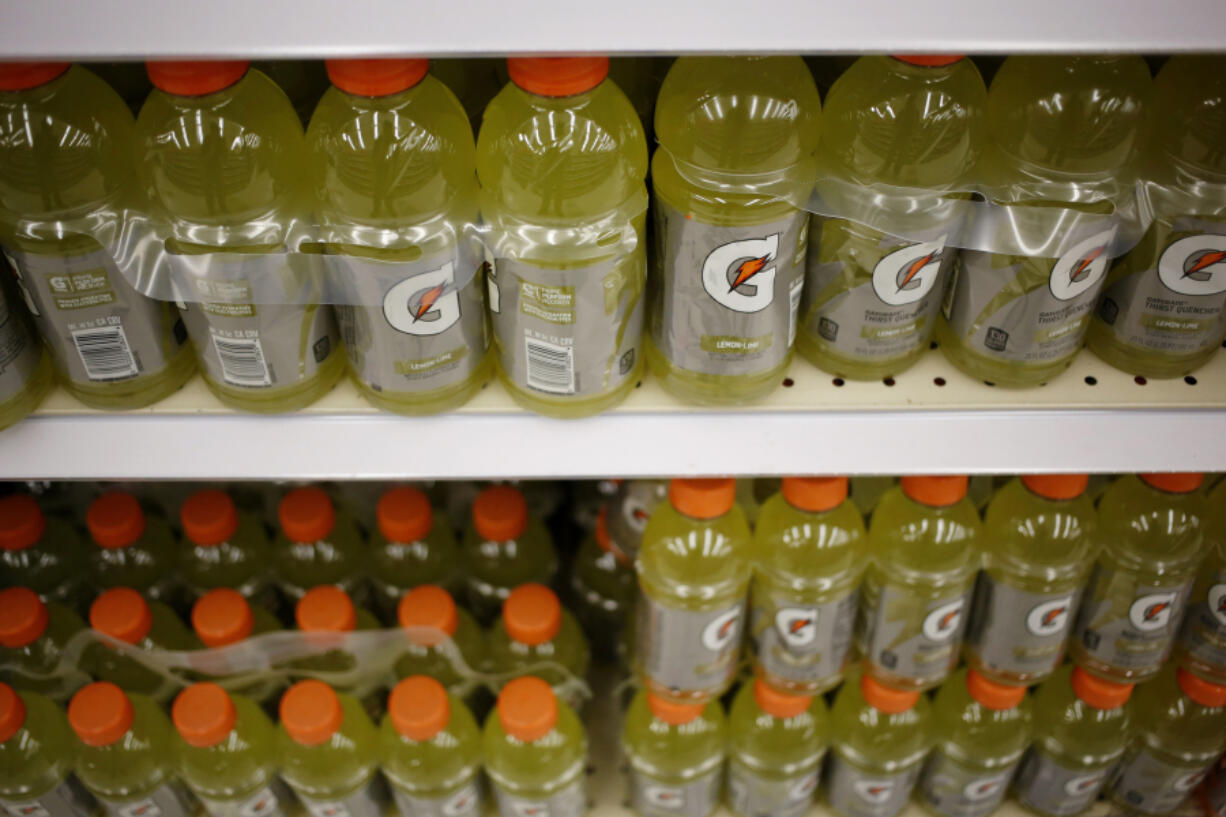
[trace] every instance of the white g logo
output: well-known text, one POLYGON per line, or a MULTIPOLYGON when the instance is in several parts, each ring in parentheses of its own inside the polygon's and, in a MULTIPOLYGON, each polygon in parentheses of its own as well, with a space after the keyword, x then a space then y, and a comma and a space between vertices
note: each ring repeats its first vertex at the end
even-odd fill
POLYGON ((1202 234, 1178 239, 1166 247, 1158 261, 1158 275, 1163 284, 1176 293, 1193 296, 1219 294, 1226 291, 1226 236, 1213 234, 1202 234))
POLYGON ((772 303, 776 273, 774 265, 778 251, 779 233, 764 238, 735 241, 717 248, 708 255, 703 264, 702 277, 703 285, 708 294, 721 305, 738 312, 753 313, 763 310, 772 303))
POLYGON ((741 610, 737 608, 726 612, 713 619, 704 629, 702 635, 703 645, 712 652, 720 652, 730 645, 739 633, 739 619, 741 610))
POLYGON ((1006 781, 1003 777, 972 781, 964 787, 963 794, 966 799, 973 801, 986 800, 1000 793, 1003 789, 1006 781))
POLYGON ((944 236, 934 241, 906 246, 892 252, 880 259, 874 268, 872 276, 873 289, 882 302, 892 306, 901 306, 919 301, 932 290, 939 276, 945 240, 944 236))
POLYGON ((1067 794, 1071 796, 1077 796, 1089 793, 1097 789, 1103 777, 1102 772, 1097 774, 1081 776, 1070 779, 1065 783, 1064 788, 1067 794))
POLYGON ((1032 608, 1027 615, 1026 620, 1027 629, 1035 636, 1046 636, 1058 634, 1064 630, 1069 619, 1069 614, 1072 604, 1072 596, 1040 603, 1032 608))
POLYGON ((884 780, 858 780, 853 783, 854 790, 866 802, 875 805, 879 805, 885 803, 889 800, 893 790, 893 781, 884 780))
POLYGON ((1136 629, 1143 631, 1154 631, 1166 627, 1170 619, 1177 597, 1177 593, 1170 592, 1147 595, 1135 600, 1130 607, 1129 612, 1130 621, 1136 629))
POLYGON ((817 636, 816 628, 819 612, 816 608, 785 608, 777 611, 775 618, 775 624, 777 631, 787 646, 792 647, 803 647, 813 643, 817 636))
POLYGON ((1210 587, 1207 596, 1207 602, 1209 609, 1221 626, 1226 627, 1226 584, 1218 584, 1210 587))
POLYGON ((1104 278, 1110 259, 1108 248, 1114 236, 1114 230, 1108 230, 1080 242, 1058 260, 1052 270, 1049 282, 1050 291, 1058 299, 1064 301, 1071 300, 1095 288, 1104 278))
POLYGON ((684 795, 681 789, 650 785, 644 788, 644 798, 650 803, 655 806, 671 810, 680 810, 684 805, 684 795))
POLYGON ((428 336, 440 334, 455 324, 460 319, 460 303, 454 280, 453 265, 450 261, 438 269, 408 278, 394 285, 385 296, 383 304, 384 316, 390 326, 400 332, 413 335, 428 336))
POLYGON ((922 626, 922 631, 925 637, 932 641, 944 641, 952 637, 958 630, 960 623, 962 610, 964 603, 963 598, 934 609, 926 617, 922 626))

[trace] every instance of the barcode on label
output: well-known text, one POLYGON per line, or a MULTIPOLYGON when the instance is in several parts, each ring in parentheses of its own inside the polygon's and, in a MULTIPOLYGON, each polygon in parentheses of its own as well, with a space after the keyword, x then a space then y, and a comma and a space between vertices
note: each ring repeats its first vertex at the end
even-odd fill
POLYGON ((574 394, 574 363, 573 348, 548 343, 537 339, 525 338, 526 350, 526 374, 529 387, 542 391, 560 394, 574 394))
POLYGON ((100 328, 73 330, 72 337, 88 378, 97 381, 121 379, 138 375, 139 371, 122 326, 109 326, 100 328))
POLYGON ((245 387, 265 387, 271 385, 271 381, 260 342, 258 338, 244 339, 224 338, 212 333, 212 338, 222 369, 223 377, 227 383, 245 387))

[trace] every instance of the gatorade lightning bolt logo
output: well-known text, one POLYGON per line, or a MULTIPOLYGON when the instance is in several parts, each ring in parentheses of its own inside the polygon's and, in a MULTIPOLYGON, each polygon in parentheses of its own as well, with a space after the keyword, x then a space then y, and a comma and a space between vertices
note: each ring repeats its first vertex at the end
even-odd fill
POLYGON ((1110 230, 1083 240, 1055 262, 1049 281, 1049 289, 1056 298, 1063 301, 1071 300, 1092 290, 1100 284, 1105 276, 1110 258, 1107 250, 1114 236, 1114 230, 1110 230))
POLYGON ((872 276, 872 284, 877 297, 883 302, 892 306, 901 306, 919 301, 932 291, 940 276, 945 242, 945 235, 934 241, 906 246, 887 254, 875 265, 872 276))
POLYGON ((460 302, 455 286, 452 262, 448 262, 441 268, 407 278, 390 288, 384 298, 383 307, 384 316, 390 326, 400 332, 420 336, 428 336, 440 334, 455 324, 460 318, 460 302))
POLYGON ((785 608, 777 611, 775 618, 775 626, 785 645, 792 648, 799 648, 807 646, 815 641, 817 634, 818 610, 811 608, 785 608))
POLYGON ((704 629, 702 635, 702 643, 709 650, 713 652, 721 652, 733 643, 735 638, 739 633, 740 608, 739 607, 721 614, 711 621, 704 629))
POLYGON ((884 804, 889 800, 893 790, 893 781, 858 780, 853 782, 853 787, 856 792, 865 802, 875 805, 884 804))
POLYGON ((705 259, 702 271, 702 282, 707 293, 720 304, 734 311, 745 313, 759 312, 769 306, 773 301, 776 270, 773 264, 777 256, 780 234, 774 234, 764 238, 734 241, 716 248, 705 259))
POLYGON ((275 811, 279 805, 278 798, 270 791, 266 789, 242 805, 238 812, 245 817, 262 817, 275 811))
POLYGON ((476 790, 470 787, 462 790, 445 803, 442 808, 442 813, 448 817, 455 817, 471 810, 478 803, 478 796, 476 790))
POLYGON ((1163 284, 1169 289, 1180 294, 1192 296, 1203 295, 1214 295, 1226 292, 1226 236, 1213 234, 1204 234, 1184 237, 1173 242, 1164 250, 1158 261, 1158 275, 1163 284))
POLYGON ((1226 627, 1226 584, 1217 584, 1210 587, 1206 599, 1207 605, 1214 618, 1219 622, 1219 626, 1226 627))
POLYGON ((1103 778, 1103 774, 1099 773, 1092 775, 1087 775, 1071 778, 1065 783, 1064 788, 1067 795, 1074 796, 1084 795, 1097 790, 1103 778))
POLYGON ((1003 790, 1005 783, 1003 777, 990 779, 973 781, 965 786, 963 790, 963 796, 967 799, 973 801, 986 800, 998 794, 1003 790))
POLYGON ((789 800, 793 802, 805 800, 811 796, 817 787, 817 773, 814 771, 795 783, 789 791, 789 800))
POLYGON ((685 800, 683 792, 678 789, 649 785, 644 788, 643 796, 651 805, 670 810, 678 810, 682 808, 685 800))
POLYGON ((1177 594, 1172 592, 1147 595, 1139 598, 1132 603, 1129 610, 1129 618, 1134 627, 1139 630, 1148 632, 1162 629, 1167 626, 1174 610, 1177 594))
POLYGON ((961 620, 961 614, 964 602, 962 598, 932 610, 926 617, 922 626, 922 631, 925 637, 932 641, 945 641, 949 639, 958 631, 961 620))
POLYGON ((163 813, 161 808, 151 800, 147 799, 133 804, 122 806, 117 809, 121 817, 158 817, 163 813))
POLYGON ((5 806, 5 810, 14 817, 50 817, 50 812, 40 803, 33 802, 29 803, 15 804, 5 806))
POLYGON ((1059 634, 1065 630, 1069 620, 1069 615, 1072 605, 1072 597, 1069 596, 1041 603, 1033 607, 1026 616, 1026 627, 1031 634, 1042 637, 1059 634))
POLYGON ((1208 770, 1201 770, 1187 773, 1175 779, 1172 784, 1173 788, 1177 791, 1185 792, 1190 791, 1197 786, 1202 779, 1207 775, 1208 770))

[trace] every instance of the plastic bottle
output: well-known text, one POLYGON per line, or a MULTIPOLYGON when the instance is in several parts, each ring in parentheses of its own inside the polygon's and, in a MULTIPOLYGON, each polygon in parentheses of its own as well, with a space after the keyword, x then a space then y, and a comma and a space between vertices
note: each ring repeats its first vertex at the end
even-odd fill
POLYGON ((750 573, 749 560, 750 532, 740 508, 735 503, 735 484, 733 479, 675 479, 670 483, 669 502, 656 508, 645 530, 637 564, 640 593, 636 614, 636 667, 646 689, 657 696, 684 703, 701 702, 724 693, 733 680, 740 654, 750 573))
POLYGON ((494 712, 487 718, 483 732, 483 755, 486 773, 492 784, 500 817, 582 817, 587 811, 585 771, 587 760, 587 738, 582 725, 572 709, 563 701, 557 699, 548 683, 538 678, 529 676, 513 680, 503 687, 494 712))
POLYGON ((862 56, 830 88, 823 114, 823 132, 817 155, 818 193, 845 218, 811 217, 806 281, 796 349, 816 366, 844 378, 870 380, 899 374, 915 363, 928 349, 946 283, 958 256, 954 243, 963 227, 959 195, 981 150, 985 135, 986 89, 973 61, 958 55, 862 56), (862 191, 875 185, 900 188, 892 196, 867 197, 862 191), (891 225, 894 235, 877 229, 869 224, 891 225))
POLYGON ((98 811, 97 803, 72 774, 74 755, 74 740, 63 711, 47 697, 29 691, 19 692, 0 681, 0 806, 10 815, 28 815, 32 817, 93 817, 98 811))
POLYGON ((917 790, 918 801, 927 811, 940 817, 987 817, 1002 803, 1014 774, 1030 742, 1031 714, 1026 686, 1008 686, 991 681, 973 670, 959 670, 937 693, 932 709, 932 731, 936 744, 924 768, 917 790))
POLYGON ((398 610, 398 622, 407 632, 405 653, 395 664, 396 675, 401 679, 416 675, 425 675, 438 681, 453 695, 467 695, 473 685, 471 674, 484 666, 486 651, 484 635, 470 613, 456 605, 451 595, 443 588, 431 585, 421 585, 410 591, 401 599, 398 610), (455 666, 444 642, 444 636, 450 640, 465 668, 455 666))
POLYGON ((239 694, 231 694, 214 683, 197 683, 178 693, 170 713, 178 738, 174 753, 179 777, 195 794, 211 817, 284 817, 292 812, 292 796, 276 774, 276 732, 267 715, 254 701, 239 694))
POLYGON ((608 530, 608 506, 601 506, 592 532, 583 539, 572 565, 570 589, 575 602, 575 613, 589 639, 599 652, 610 646, 606 637, 620 631, 630 610, 634 605, 637 593, 637 582, 633 562, 613 547, 608 530))
POLYGON ((837 694, 831 714, 832 752, 826 771, 826 792, 830 807, 843 817, 894 817, 905 805, 917 780, 933 739, 930 708, 927 698, 916 691, 889 687, 870 676, 852 673, 837 694))
POLYGON ((1074 627, 1070 650, 1076 663, 1107 679, 1136 683, 1155 676, 1170 655, 1190 598, 1197 568, 1205 554, 1203 544, 1204 497, 1199 493, 1203 474, 1128 474, 1114 483, 1099 501, 1099 530, 1103 548, 1092 571, 1074 627))
POLYGON ((515 486, 495 485, 482 490, 472 505, 472 524, 464 535, 462 553, 469 606, 478 621, 491 622, 496 618, 511 590, 521 584, 532 582, 550 585, 558 569, 558 559, 551 536, 538 518, 530 514, 523 495, 515 486))
POLYGON ((96 547, 91 554, 93 584, 101 588, 130 587, 139 588, 152 599, 169 602, 178 588, 177 563, 178 549, 168 524, 159 516, 146 513, 132 493, 113 491, 101 495, 90 504, 86 517, 87 527, 96 547))
POLYGON ((862 589, 858 639, 860 650, 868 658, 868 671, 887 684, 901 688, 926 689, 940 684, 958 661, 978 561, 975 548, 981 535, 979 515, 966 495, 966 476, 906 476, 883 496, 873 514, 869 535, 871 561, 862 589))
POLYGON ((629 100, 608 76, 608 57, 520 57, 507 60, 511 82, 487 105, 478 139, 478 174, 482 187, 482 217, 489 230, 492 264, 488 296, 502 381, 513 398, 528 409, 554 416, 572 418, 596 414, 621 402, 640 380, 643 366, 642 334, 646 275, 647 146, 642 126, 629 100))
POLYGON ((352 596, 360 591, 367 569, 367 553, 353 519, 343 509, 337 512, 329 495, 319 487, 305 486, 291 490, 282 498, 278 507, 279 531, 273 545, 273 572, 283 593, 292 600, 299 600, 309 588, 326 584, 336 585, 352 596))
POLYGON ((117 94, 89 70, 66 63, 0 63, 0 229, 0 238, 22 296, 47 347, 62 386, 85 404, 102 409, 130 409, 146 406, 176 391, 193 374, 194 366, 183 324, 172 304, 140 295, 120 270, 106 245, 119 238, 120 220, 126 210, 145 207, 136 180, 133 117, 117 94))
POLYGON ((483 809, 478 775, 480 767, 481 735, 473 716, 459 699, 449 694, 437 680, 419 675, 402 680, 393 688, 388 699, 388 711, 380 727, 380 763, 402 817, 478 817, 483 809))
POLYGON ((1017 253, 964 250, 937 329, 937 338, 947 358, 971 377, 1004 386, 1040 385, 1065 370, 1080 350, 1111 261, 1118 225, 1106 218, 1132 189, 1129 167, 1141 145, 1153 93, 1148 68, 1140 56, 1025 56, 1008 57, 994 77, 988 96, 988 142, 979 170, 988 195, 997 206, 991 223, 977 224, 975 229, 1033 252, 1017 253))
POLYGON ((351 696, 337 692, 319 680, 303 680, 293 685, 282 698, 279 706, 280 722, 277 738, 277 765, 281 776, 313 817, 382 817, 387 799, 385 787, 377 772, 379 760, 379 733, 358 701, 351 696))
POLYGON ((380 630, 379 621, 367 609, 356 607, 347 593, 336 585, 321 585, 308 590, 295 606, 295 620, 299 631, 309 634, 308 641, 318 649, 318 654, 294 660, 293 667, 303 671, 356 674, 353 683, 333 684, 338 691, 361 699, 378 686, 379 678, 371 677, 364 671, 368 669, 358 655, 347 651, 337 644, 337 634, 363 630, 380 630))
POLYGON ((751 633, 756 651, 755 672, 771 686, 781 691, 813 695, 838 685, 851 654, 860 580, 869 557, 863 518, 855 503, 849 500, 847 477, 785 477, 781 490, 764 503, 755 529, 754 550, 754 575, 751 591, 751 633))
POLYGON ((79 608, 87 592, 88 571, 81 569, 92 554, 71 522, 57 514, 45 514, 33 496, 21 492, 0 498, 0 586, 23 586, 35 591, 46 602, 55 602, 79 608))
POLYGON ((802 817, 811 808, 831 734, 829 717, 823 697, 780 693, 760 679, 742 685, 733 701, 729 717, 728 803, 739 817, 802 817))
POLYGON ((1134 685, 1105 681, 1067 663, 1039 687, 1032 701, 1033 723, 1033 743, 1013 782, 1014 795, 1022 807, 1045 817, 1070 817, 1086 810, 1095 800, 1125 749, 1130 722, 1130 708, 1126 705, 1134 685))
POLYGON ((647 523, 653 511, 660 505, 667 502, 669 481, 653 479, 622 480, 610 506, 607 523, 611 548, 632 563, 636 560, 647 523))
MULTIPOLYGON (((4 350, 0 355, 0 431, 18 422, 38 407, 53 385, 54 371, 50 356, 28 322, 23 309, 4 283, 0 281, 0 349, 4 350)), ((0 263, 0 276, 4 265, 0 263)))
POLYGON ((261 600, 266 605, 273 604, 267 571, 271 554, 268 539, 260 523, 247 513, 239 511, 230 496, 222 490, 208 489, 193 493, 181 505, 179 515, 184 537, 179 564, 184 583, 193 600, 217 588, 232 588, 248 598, 261 600))
POLYGON ((588 644, 575 618, 563 608, 554 592, 541 584, 524 584, 514 589, 504 602, 502 615, 490 631, 488 639, 488 664, 491 672, 504 676, 532 674, 550 683, 556 695, 577 711, 587 696, 586 677, 591 655, 588 644))
POLYGON ((1177 646, 1180 663, 1208 680, 1226 685, 1226 480, 1216 486, 1206 499, 1207 513, 1204 528, 1208 557, 1203 565, 1189 603, 1189 611, 1177 646))
MULTIPOLYGON (((100 594, 89 609, 89 623, 94 630, 142 651, 163 650, 187 651, 200 649, 201 645, 168 605, 157 601, 148 601, 139 593, 129 588, 114 588, 100 594)), ((97 679, 114 683, 128 692, 150 696, 160 704, 168 703, 179 687, 168 677, 130 656, 122 654, 109 644, 96 643, 89 646, 82 658, 86 671, 97 679)))
POLYGON ((1154 127, 1140 163, 1139 174, 1149 183, 1146 190, 1155 218, 1146 235, 1108 274, 1104 295, 1089 327, 1088 346, 1101 358, 1129 374, 1160 378, 1183 376, 1207 362, 1226 339, 1226 263, 1226 228, 1226 162, 1217 147, 1226 141, 1226 124, 1217 114, 1226 103, 1226 63, 1220 56, 1180 55, 1165 62, 1154 83, 1154 127))
POLYGON ((66 665, 65 646, 79 633, 85 629, 85 624, 73 610, 54 602, 46 605, 31 589, 18 587, 0 591, 0 649, 0 664, 8 665, 0 672, 0 678, 19 690, 40 693, 59 703, 65 702, 77 688, 90 680, 77 667, 66 665))
POLYGON ((384 409, 406 414, 435 413, 463 405, 488 381, 492 366, 485 323, 483 257, 471 229, 478 214, 474 140, 466 113, 448 88, 428 73, 427 59, 353 59, 326 61, 331 84, 314 112, 307 136, 324 234, 346 302, 336 306, 352 379, 369 402, 384 409))
MULTIPOLYGON (((215 650, 240 643, 250 637, 281 631, 280 622, 264 607, 250 605, 240 592, 227 588, 217 588, 202 595, 191 608, 191 623, 196 636, 205 647, 215 650)), ((232 691, 266 706, 275 701, 285 685, 280 678, 269 678, 234 687, 232 691)), ((230 661, 214 652, 202 658, 196 669, 209 675, 223 677, 247 667, 235 667, 230 661)))
POLYGON ((641 690, 635 696, 625 716, 622 738, 623 751, 629 766, 630 806, 639 817, 668 817, 679 814, 689 817, 709 817, 720 804, 727 737, 727 723, 719 700, 700 703, 676 703, 641 690))
POLYGON ((180 307, 207 386, 224 403, 246 411, 289 412, 310 404, 331 389, 345 368, 331 308, 317 303, 323 293, 304 256, 294 254, 295 221, 308 216, 307 158, 301 124, 284 92, 245 61, 148 62, 148 73, 155 87, 138 115, 142 180, 152 201, 166 214, 170 235, 164 248, 178 276, 195 286, 180 307))
POLYGON ((968 626, 965 648, 967 661, 981 675, 998 683, 1032 685, 1048 677, 1062 661, 1088 573, 1097 551, 1097 518, 1093 504, 1085 491, 1089 477, 1082 475, 1026 475, 1012 480, 996 494, 986 512, 981 550, 984 562, 968 626))
POLYGON ((376 506, 376 525, 370 536, 371 577, 378 605, 385 618, 393 618, 402 597, 413 588, 423 585, 438 585, 453 593, 460 585, 460 552, 452 526, 446 517, 435 513, 425 493, 416 487, 403 486, 390 489, 381 495, 376 506))

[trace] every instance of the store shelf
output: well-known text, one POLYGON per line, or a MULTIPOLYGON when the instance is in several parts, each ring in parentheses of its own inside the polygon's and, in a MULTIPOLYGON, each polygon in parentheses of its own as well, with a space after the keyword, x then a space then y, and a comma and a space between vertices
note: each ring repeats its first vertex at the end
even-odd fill
POLYGON ((311 408, 295 414, 267 417, 240 414, 221 406, 198 379, 151 409, 107 414, 86 409, 61 391, 52 395, 36 415, 0 434, 0 478, 140 478, 332 479, 664 476, 679 474, 1112 472, 1146 470, 1226 470, 1226 352, 1190 379, 1144 382, 1112 369, 1085 351, 1070 370, 1043 387, 1019 391, 987 386, 959 374, 935 351, 890 384, 841 382, 801 361, 794 362, 784 385, 762 404, 734 409, 696 409, 679 404, 648 377, 620 409, 577 422, 541 418, 518 409, 499 385, 491 384, 461 411, 434 417, 410 418, 379 412, 345 382, 311 408))
POLYGON ((454 55, 579 52, 682 53, 821 53, 872 52, 1005 53, 1041 51, 1160 52, 1221 50, 1226 7, 1220 0, 1183 0, 1175 7, 1150 0, 1080 0, 1073 11, 1065 0, 984 3, 977 0, 931 0, 921 3, 886 0, 713 0, 700 4, 643 0, 576 5, 565 0, 523 0, 514 4, 483 0, 406 4, 388 0, 359 0, 339 8, 322 0, 214 0, 204 3, 127 0, 88 4, 77 0, 5 1, 0 58, 273 57, 305 58, 413 54, 454 55))

